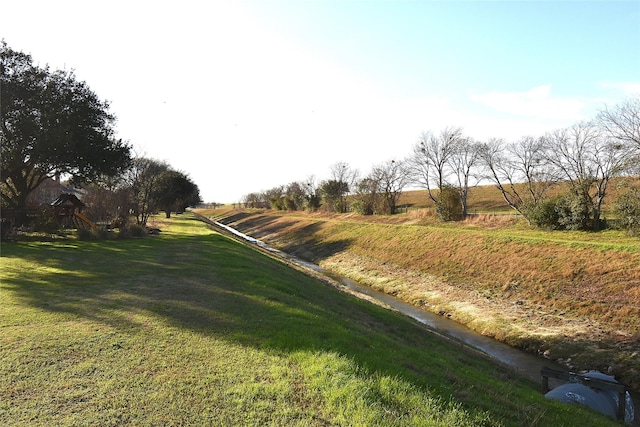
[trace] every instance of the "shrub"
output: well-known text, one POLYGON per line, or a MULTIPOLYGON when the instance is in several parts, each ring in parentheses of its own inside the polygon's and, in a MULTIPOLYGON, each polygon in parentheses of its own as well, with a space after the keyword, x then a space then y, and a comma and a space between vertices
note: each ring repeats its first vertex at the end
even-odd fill
POLYGON ((53 233, 60 229, 60 224, 57 216, 55 212, 52 208, 45 208, 39 211, 34 221, 34 231, 37 231, 47 233, 53 233))
POLYGON ((630 188, 629 190, 619 195, 615 201, 615 211, 620 220, 622 228, 626 229, 629 234, 635 236, 640 235, 640 189, 636 188, 630 188))
POLYGON ((373 215, 374 213, 374 207, 372 203, 366 202, 368 201, 361 199, 359 199, 352 203, 353 210, 357 213, 363 215, 373 215))
POLYGON ((271 209, 276 210, 285 210, 285 203, 283 198, 282 197, 278 197, 276 198, 271 198, 270 203, 271 209))
POLYGON ((112 234, 107 230, 103 228, 94 228, 90 229, 80 228, 77 231, 77 235, 79 240, 88 241, 109 240, 108 239, 112 238, 112 234))
POLYGON ((120 227, 118 235, 118 238, 123 239, 145 237, 148 235, 146 228, 140 225, 136 224, 127 224, 120 227))
POLYGON ((321 199, 318 195, 312 194, 307 196, 306 197, 306 209, 311 212, 315 212, 316 211, 320 208, 321 204, 321 199))
POLYGON ((572 230, 586 230, 590 229, 590 221, 589 204, 584 198, 574 194, 568 193, 558 199, 556 206, 556 211, 558 215, 558 223, 563 229, 572 230))
POLYGON ((149 234, 148 233, 146 228, 136 224, 132 224, 128 227, 130 228, 131 236, 136 238, 141 237, 145 237, 149 234))
POLYGON ((552 199, 547 199, 534 205, 528 206, 522 209, 528 221, 533 225, 540 228, 551 229, 559 229, 563 228, 560 223, 560 215, 558 211, 558 198, 554 198, 552 199))
POLYGON ((458 221, 462 219, 462 206, 458 192, 456 188, 452 186, 443 186, 440 192, 440 197, 435 208, 436 214, 440 220, 445 222, 450 221, 458 221))
POLYGON ((522 207, 521 211, 530 223, 537 227, 556 230, 588 230, 593 228, 593 222, 590 215, 589 202, 584 198, 569 192, 565 194, 522 207))

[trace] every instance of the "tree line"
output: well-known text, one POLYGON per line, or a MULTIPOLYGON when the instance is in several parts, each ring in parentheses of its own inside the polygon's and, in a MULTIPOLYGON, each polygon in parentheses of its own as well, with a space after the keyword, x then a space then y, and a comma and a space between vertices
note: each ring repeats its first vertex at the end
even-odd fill
POLYGON ((331 166, 329 179, 316 183, 315 177, 243 196, 244 206, 294 210, 313 210, 322 209, 344 213, 348 208, 365 215, 396 213, 398 200, 404 189, 410 185, 425 189, 427 197, 434 203, 437 216, 442 221, 463 220, 468 214, 468 199, 470 190, 482 182, 495 184, 507 205, 533 225, 552 229, 597 230, 603 228, 602 207, 613 179, 618 178, 619 194, 614 203, 616 212, 624 226, 631 231, 640 232, 640 188, 637 181, 640 176, 640 96, 626 100, 612 107, 605 107, 591 120, 578 122, 568 127, 548 132, 541 136, 526 136, 512 142, 497 137, 480 142, 466 135, 460 127, 448 127, 438 132, 424 132, 412 148, 411 153, 401 160, 391 160, 375 165, 365 177, 342 161, 331 166), (551 191, 561 187, 567 190, 551 191))
POLYGON ((97 220, 110 220, 125 224, 133 216, 139 225, 145 225, 151 212, 164 211, 168 217, 173 212, 179 212, 200 202, 199 190, 186 173, 175 170, 167 163, 134 155, 130 144, 115 137, 115 117, 109 110, 109 103, 100 99, 85 82, 78 80, 73 71, 52 70, 47 66, 36 65, 30 55, 11 49, 3 39, 0 45, 0 200, 3 213, 12 212, 17 226, 28 222, 28 198, 47 178, 68 177, 72 185, 82 186, 86 201, 97 220))
MULTIPOLYGON (((366 215, 397 213, 398 199, 408 185, 423 187, 442 221, 462 220, 467 216, 469 191, 480 182, 491 182, 500 190, 505 203, 534 225, 558 229, 598 229, 602 227, 602 207, 613 178, 623 177, 621 194, 615 202, 618 215, 629 229, 640 230, 640 189, 630 183, 640 175, 640 98, 636 97, 600 111, 594 119, 549 132, 542 136, 525 136, 514 142, 493 138, 480 142, 468 136, 458 127, 448 127, 438 132, 424 132, 405 158, 390 160, 376 165, 364 176, 343 161, 332 165, 329 179, 318 182, 314 177, 243 196, 245 207, 270 207, 276 209, 346 211, 350 209, 366 215), (569 189, 561 194, 551 190, 561 184, 569 189)), ((179 212, 200 202, 199 190, 186 173, 175 170, 164 162, 133 155, 131 145, 115 136, 115 117, 109 110, 109 103, 100 99, 85 82, 78 81, 73 71, 52 70, 35 64, 30 55, 10 49, 3 40, 0 46, 0 183, 2 210, 15 212, 18 223, 26 221, 28 196, 48 178, 59 176, 69 177, 72 184, 82 185, 92 209, 100 220, 135 218, 138 224, 145 225, 151 212, 179 212)))

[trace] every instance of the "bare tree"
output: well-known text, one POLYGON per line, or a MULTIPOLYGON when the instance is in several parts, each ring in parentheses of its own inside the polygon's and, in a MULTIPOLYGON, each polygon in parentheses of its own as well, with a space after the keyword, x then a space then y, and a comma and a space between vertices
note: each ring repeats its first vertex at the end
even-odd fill
POLYGON ((634 147, 604 133, 592 122, 579 122, 568 128, 562 129, 549 133, 544 137, 545 145, 546 159, 569 183, 575 209, 573 215, 575 219, 572 224, 572 228, 593 229, 599 230, 602 206, 610 180, 628 170, 634 147))
POLYGON ((470 188, 476 186, 480 179, 474 176, 475 169, 479 161, 480 151, 480 145, 470 138, 458 138, 455 148, 450 158, 449 163, 454 177, 456 181, 456 185, 460 200, 462 218, 467 217, 467 202, 470 188), (473 184, 470 180, 474 180, 473 184))
POLYGON ((340 182, 346 183, 349 188, 353 187, 357 181, 359 176, 359 172, 357 169, 353 169, 347 162, 340 161, 335 163, 330 166, 330 175, 331 179, 340 182))
POLYGON ((494 182, 508 205, 517 212, 521 214, 528 220, 531 209, 539 204, 546 196, 547 192, 551 186, 555 185, 556 179, 546 164, 543 139, 527 136, 513 143, 507 143, 503 140, 498 138, 492 138, 480 148, 481 160, 486 169, 487 177, 494 182))
POLYGON ((382 212, 389 214, 395 214, 397 209, 397 202, 404 188, 410 181, 408 170, 404 161, 390 160, 374 167, 370 175, 371 182, 377 183, 377 192, 380 196, 383 203, 382 208, 382 212))
POLYGON ((305 208, 309 211, 315 211, 319 209, 321 205, 321 196, 319 190, 319 186, 314 175, 311 175, 306 178, 304 182, 305 198, 306 199, 305 208))
POLYGON ((462 130, 458 127, 447 127, 438 135, 428 132, 422 134, 419 140, 413 147, 413 153, 409 161, 408 165, 413 181, 427 190, 428 196, 434 203, 439 204, 439 193, 447 183, 448 176, 451 172, 449 167, 449 163, 457 148, 456 147, 459 141, 462 137, 462 130))
POLYGON ((91 184, 84 188, 83 202, 87 205, 86 211, 84 213, 95 222, 108 222, 114 224, 122 224, 126 222, 130 213, 130 203, 131 195, 127 188, 122 185, 122 182, 112 186, 91 184))
POLYGON ((476 185, 481 180, 476 171, 480 157, 480 145, 470 138, 464 137, 461 127, 447 127, 438 135, 431 133, 424 133, 418 143, 414 145, 413 154, 408 163, 413 181, 427 189, 428 197, 436 204, 436 211, 441 220, 454 220, 466 218, 467 213, 467 202, 470 188, 476 185), (456 196, 460 200, 455 200, 456 196))
POLYGON ((628 99, 612 108, 605 107, 598 115, 596 119, 598 124, 604 129, 609 136, 622 142, 635 145, 636 149, 640 151, 640 97, 628 99))
POLYGON ((346 198, 355 186, 360 172, 356 169, 352 169, 346 162, 338 162, 330 166, 330 179, 324 182, 323 186, 324 196, 329 198, 334 209, 339 212, 346 212, 347 206, 347 202, 346 198))
POLYGON ((260 193, 253 192, 243 196, 242 200, 242 204, 243 202, 245 208, 256 208, 265 207, 261 205, 262 200, 261 195, 260 193))

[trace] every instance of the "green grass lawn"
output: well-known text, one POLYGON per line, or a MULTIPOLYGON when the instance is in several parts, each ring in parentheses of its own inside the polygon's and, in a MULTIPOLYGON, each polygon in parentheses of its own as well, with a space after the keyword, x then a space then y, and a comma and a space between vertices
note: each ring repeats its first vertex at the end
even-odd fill
POLYGON ((341 292, 212 231, 188 214, 172 219, 160 236, 129 240, 2 243, 0 263, 0 425, 205 425, 226 426, 249 425, 401 425, 414 426, 511 425, 516 426, 611 425, 612 421, 584 409, 545 400, 538 392, 538 386, 432 335, 412 321, 341 292))

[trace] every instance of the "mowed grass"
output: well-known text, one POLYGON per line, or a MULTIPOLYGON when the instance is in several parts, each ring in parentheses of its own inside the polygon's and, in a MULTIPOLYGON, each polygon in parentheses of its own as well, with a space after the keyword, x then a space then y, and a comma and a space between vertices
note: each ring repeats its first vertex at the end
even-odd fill
POLYGON ((188 214, 169 220, 160 236, 124 241, 81 242, 75 241, 2 243, 0 274, 0 425, 142 425, 292 425, 531 426, 610 425, 612 421, 582 408, 544 400, 534 385, 450 342, 435 337, 410 320, 339 291, 214 232, 188 214))

